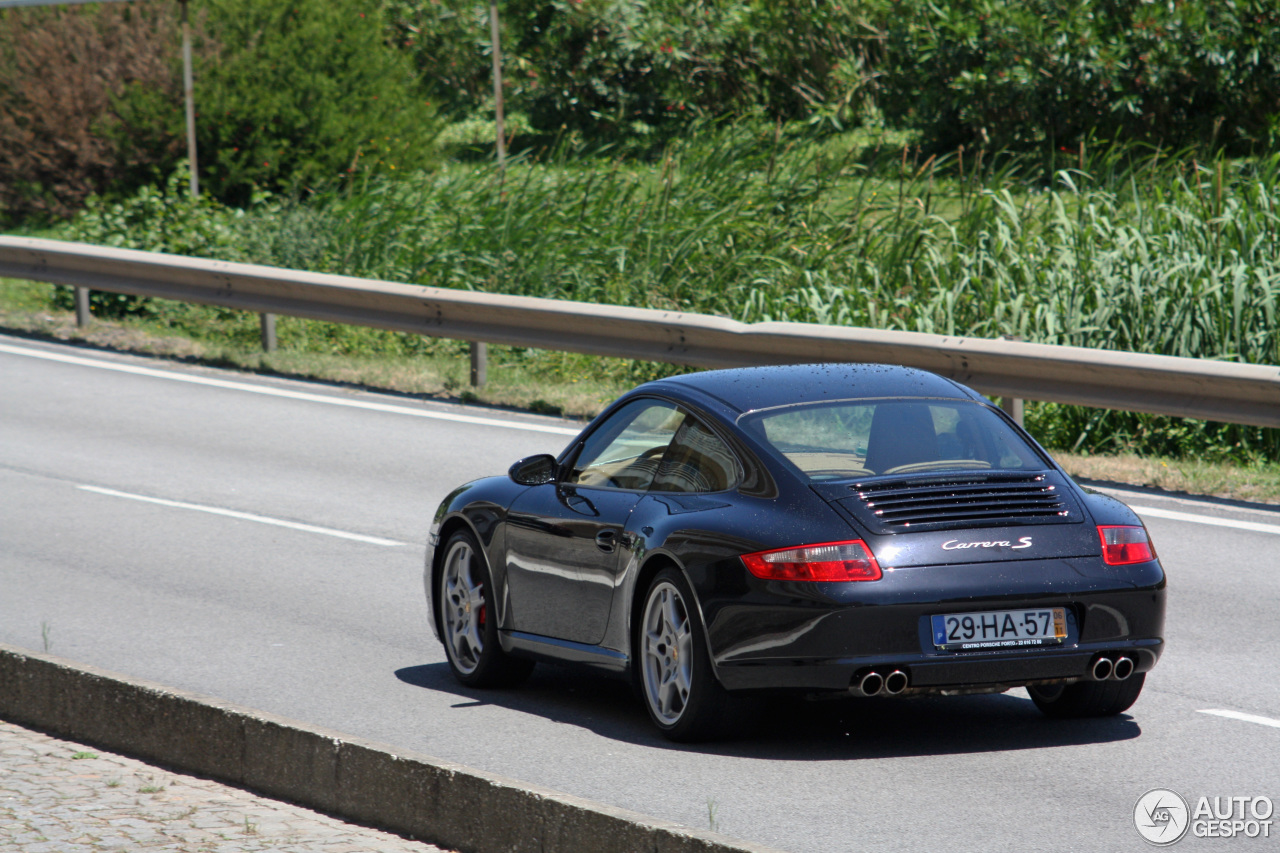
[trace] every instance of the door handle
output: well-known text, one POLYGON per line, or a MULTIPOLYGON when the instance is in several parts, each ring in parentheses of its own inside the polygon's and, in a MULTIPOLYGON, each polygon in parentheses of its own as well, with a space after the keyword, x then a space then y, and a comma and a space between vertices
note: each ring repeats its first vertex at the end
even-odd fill
POLYGON ((607 553, 612 553, 617 545, 625 547, 629 545, 630 540, 625 532, 614 529, 606 529, 600 531, 595 538, 595 542, 598 548, 607 553))

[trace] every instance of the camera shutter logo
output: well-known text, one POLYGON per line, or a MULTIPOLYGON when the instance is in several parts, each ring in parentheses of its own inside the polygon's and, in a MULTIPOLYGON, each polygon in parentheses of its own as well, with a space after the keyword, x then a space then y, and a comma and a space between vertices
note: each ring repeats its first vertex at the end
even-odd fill
POLYGON ((1190 813, 1186 802, 1178 793, 1165 789, 1154 789, 1144 794, 1138 801, 1134 809, 1134 822, 1138 831, 1147 842, 1159 846, 1167 846, 1179 841, 1187 832, 1190 822, 1190 813))

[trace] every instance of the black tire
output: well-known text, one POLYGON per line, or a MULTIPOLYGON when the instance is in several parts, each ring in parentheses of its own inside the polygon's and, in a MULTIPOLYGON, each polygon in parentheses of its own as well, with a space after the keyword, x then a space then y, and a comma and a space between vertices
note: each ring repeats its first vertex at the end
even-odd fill
POLYGON ((1028 685, 1027 690, 1036 706, 1047 716, 1058 718, 1102 717, 1117 715, 1129 709, 1139 697, 1145 681, 1145 673, 1138 673, 1125 680, 1085 681, 1067 685, 1028 685))
POLYGON ((510 657, 502 650, 498 637, 491 578, 484 554, 470 530, 459 530, 448 539, 436 589, 439 622, 447 659, 454 676, 462 684, 472 687, 510 686, 526 678, 534 666, 532 661, 510 657))
POLYGON ((679 742, 694 742, 724 736, 732 731, 731 698, 715 678, 706 648, 705 634, 699 618, 694 594, 680 571, 667 567, 656 575, 646 591, 635 638, 637 681, 642 700, 651 719, 668 739, 679 742))

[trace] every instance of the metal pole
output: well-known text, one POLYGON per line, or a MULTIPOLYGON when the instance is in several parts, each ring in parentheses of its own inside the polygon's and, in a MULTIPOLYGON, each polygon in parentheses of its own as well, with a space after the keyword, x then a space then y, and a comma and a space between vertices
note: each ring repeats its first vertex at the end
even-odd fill
MULTIPOLYGON (((491 47, 495 106, 495 139, 496 159, 501 179, 505 179, 505 139, 502 64, 499 14, 496 0, 490 0, 491 47)), ((473 387, 481 387, 487 382, 487 345, 482 342, 470 342, 470 382, 473 387)))
POLYGON ((497 4, 496 0, 491 0, 490 7, 491 37, 495 104, 496 150, 497 163, 500 170, 505 170, 505 138, 501 46, 500 41, 500 28, 497 4))
MULTIPOLYGON (((1001 398, 1001 407, 1020 427, 1025 426, 1024 421, 1024 400, 1019 398, 1014 398, 1006 396, 1001 398)), ((1022 341, 1021 336, 1013 335, 1002 335, 1000 339, 1011 341, 1022 341)))
POLYGON ((261 337, 262 347, 264 352, 271 352, 275 351, 277 347, 276 324, 276 315, 268 313, 261 313, 260 318, 261 337))
POLYGON ((264 313, 260 315, 261 337, 262 347, 264 352, 274 352, 277 347, 276 322, 276 315, 268 313, 264 313))
POLYGON ((190 165, 190 193, 193 198, 199 195, 198 169, 195 125, 194 88, 192 62, 192 51, 189 18, 188 0, 181 0, 181 11, 183 34, 184 91, 189 165, 190 165))
POLYGON ((1005 397, 1001 399, 1001 408, 1020 426, 1024 426, 1024 399, 1005 397))
POLYGON ((77 327, 83 328, 87 326, 91 318, 90 303, 90 292, 87 287, 74 287, 76 320, 77 327))
POLYGON ((470 373, 470 383, 472 387, 483 387, 487 381, 487 344, 482 342, 471 342, 470 347, 471 366, 470 373))

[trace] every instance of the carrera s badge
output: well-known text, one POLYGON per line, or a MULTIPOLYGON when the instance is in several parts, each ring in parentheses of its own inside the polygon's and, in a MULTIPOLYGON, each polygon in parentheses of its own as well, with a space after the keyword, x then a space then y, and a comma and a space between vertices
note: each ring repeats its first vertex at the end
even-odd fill
POLYGON ((1013 550, 1024 549, 1032 546, 1032 536, 1019 537, 1018 544, 1014 544, 1006 540, 962 542, 958 540, 949 540, 942 545, 943 550, 956 550, 974 548, 1007 548, 1013 550))

